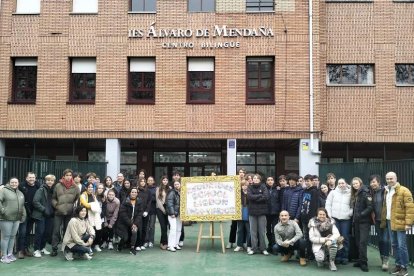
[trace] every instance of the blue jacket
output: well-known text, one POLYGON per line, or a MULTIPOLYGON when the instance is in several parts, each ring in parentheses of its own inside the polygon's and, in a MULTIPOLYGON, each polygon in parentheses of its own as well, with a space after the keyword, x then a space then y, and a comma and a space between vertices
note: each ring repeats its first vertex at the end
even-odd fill
POLYGON ((284 194, 283 195, 282 206, 282 210, 285 210, 289 212, 290 218, 291 219, 300 219, 300 214, 302 199, 303 190, 301 186, 299 185, 293 188, 289 187, 285 188, 284 194))
POLYGON ((267 186, 267 187, 269 191, 268 212, 268 214, 273 215, 279 215, 281 207, 282 193, 279 187, 274 186, 272 187, 267 186))

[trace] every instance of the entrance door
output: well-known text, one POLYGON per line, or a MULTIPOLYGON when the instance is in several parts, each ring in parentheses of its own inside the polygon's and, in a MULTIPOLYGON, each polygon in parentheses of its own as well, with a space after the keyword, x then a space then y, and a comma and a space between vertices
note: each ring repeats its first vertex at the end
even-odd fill
POLYGON ((155 176, 156 183, 160 183, 161 177, 165 175, 169 177, 168 178, 171 182, 173 172, 178 171, 179 171, 181 175, 184 175, 185 169, 185 167, 181 164, 156 164, 154 168, 155 176))

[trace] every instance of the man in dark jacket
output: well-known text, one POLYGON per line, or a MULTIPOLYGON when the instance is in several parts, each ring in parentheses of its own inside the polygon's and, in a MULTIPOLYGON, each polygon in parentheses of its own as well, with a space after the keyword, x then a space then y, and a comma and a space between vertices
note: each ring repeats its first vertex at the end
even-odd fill
MULTIPOLYGON (((123 174, 124 173, 118 173, 117 176, 117 180, 113 182, 113 184, 116 194, 116 196, 119 200, 120 198, 120 193, 123 186, 124 180, 125 182, 125 178, 123 174)), ((121 203, 122 205, 122 202, 121 203)))
POLYGON ((291 220, 295 220, 299 224, 301 206, 302 200, 302 195, 303 191, 302 187, 298 185, 298 175, 294 173, 289 173, 287 176, 289 187, 285 188, 285 190, 283 194, 282 204, 282 208, 280 209, 288 211, 291 220))
POLYGON ((33 228, 34 220, 31 215, 33 210, 33 199, 37 190, 39 189, 40 183, 36 181, 36 175, 32 172, 28 172, 25 180, 19 186, 19 190, 24 194, 25 200, 25 207, 27 216, 25 221, 19 225, 18 242, 17 241, 18 258, 22 259, 26 256, 32 256, 32 252, 29 251, 30 244, 30 234, 33 228))
POLYGON ((275 244, 275 240, 274 227, 278 222, 279 218, 279 214, 281 206, 281 197, 280 187, 275 185, 274 178, 270 176, 266 180, 266 185, 269 191, 268 209, 268 213, 266 216, 266 234, 268 241, 268 252, 273 252, 273 245, 275 244))

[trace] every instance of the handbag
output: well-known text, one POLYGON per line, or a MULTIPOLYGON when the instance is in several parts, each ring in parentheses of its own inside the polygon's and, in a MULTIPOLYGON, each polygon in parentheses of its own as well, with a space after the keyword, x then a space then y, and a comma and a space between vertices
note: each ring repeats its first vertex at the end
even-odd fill
POLYGON ((242 220, 244 221, 248 221, 249 219, 248 207, 246 206, 247 207, 242 207, 242 220))

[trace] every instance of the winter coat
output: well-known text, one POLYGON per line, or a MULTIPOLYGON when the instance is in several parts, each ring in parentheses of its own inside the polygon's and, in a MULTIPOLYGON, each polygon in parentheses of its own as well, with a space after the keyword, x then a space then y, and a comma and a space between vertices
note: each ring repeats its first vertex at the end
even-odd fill
POLYGON ((319 193, 317 188, 313 186, 312 186, 304 190, 303 189, 300 218, 302 223, 307 224, 311 218, 315 217, 317 214, 317 210, 319 207, 319 193))
POLYGON ((151 206, 151 200, 150 196, 151 196, 149 191, 145 188, 143 188, 139 187, 138 190, 139 190, 138 195, 138 199, 139 197, 142 201, 143 211, 149 213, 151 206))
POLYGON ((343 220, 349 220, 352 216, 353 212, 353 208, 351 206, 351 189, 348 185, 344 191, 338 187, 334 190, 329 193, 326 201, 325 208, 327 210, 329 217, 336 219, 343 220))
POLYGON ((50 187, 49 186, 45 184, 37 190, 34 197, 33 202, 33 210, 31 216, 34 219, 41 220, 41 219, 53 217, 54 213, 54 210, 52 205, 53 187, 54 186, 50 187))
POLYGON ((121 204, 128 198, 131 188, 128 189, 123 186, 122 187, 119 192, 118 194, 118 198, 119 198, 121 204))
POLYGON ((281 206, 281 196, 280 187, 272 186, 274 187, 267 187, 269 192, 268 209, 268 214, 273 215, 279 215, 281 206))
POLYGON ((157 187, 155 186, 150 186, 152 187, 148 187, 149 199, 150 202, 149 215, 156 215, 156 191, 157 187))
MULTIPOLYGON (((322 237, 315 224, 315 218, 312 218, 309 223, 308 225, 309 229, 309 240, 311 241, 312 245, 312 252, 317 253, 321 248, 326 241, 328 237, 322 237)), ((336 241, 340 236, 339 230, 336 227, 334 219, 331 219, 332 223, 332 233, 329 239, 333 241, 336 241)))
POLYGON ((179 216, 180 212, 180 192, 175 189, 173 189, 168 193, 166 201, 167 213, 170 216, 174 215, 175 217, 179 216))
MULTIPOLYGON (((414 206, 412 194, 410 190, 399 183, 395 184, 395 192, 392 197, 391 210, 391 231, 405 231, 405 225, 414 225, 414 206)), ((389 191, 388 186, 384 194, 384 199, 381 217, 381 228, 386 228, 386 221, 387 209, 386 202, 385 198, 389 191)))
POLYGON ((295 186, 297 187, 286 187, 284 192, 283 195, 282 206, 282 210, 284 210, 288 211, 290 218, 291 219, 295 219, 299 220, 300 218, 300 213, 302 200, 303 188, 299 185, 295 186))
POLYGON ((5 185, 0 191, 0 220, 11 221, 17 221, 24 222, 26 219, 26 209, 24 206, 25 201, 23 193, 18 189, 14 189, 9 186, 11 185, 5 185))
POLYGON ((249 216, 260 216, 268 214, 268 208, 269 192, 265 184, 261 183, 259 184, 253 184, 248 186, 247 194, 248 202, 248 208, 249 216))
POLYGON ((73 211, 73 207, 75 202, 79 199, 80 192, 76 184, 74 184, 68 189, 60 182, 55 185, 53 192, 52 200, 52 204, 55 209, 55 215, 65 215, 63 216, 71 215, 73 211))
POLYGON ((120 207, 120 203, 119 199, 115 197, 113 201, 106 200, 105 205, 105 218, 106 224, 113 226, 114 226, 118 218, 119 211, 120 207))
POLYGON ((91 194, 91 195, 86 192, 88 191, 84 191, 80 196, 80 204, 85 207, 88 211, 88 219, 91 225, 92 226, 99 230, 102 228, 101 212, 102 212, 101 204, 97 199, 95 195, 91 194))
POLYGON ((24 181, 20 183, 18 188, 23 194, 25 198, 25 203, 26 213, 28 217, 31 217, 31 214, 33 210, 33 200, 36 192, 40 187, 41 186, 39 182, 35 181, 33 186, 30 186, 27 181, 24 181))
POLYGON ((160 189, 159 186, 156 190, 156 208, 160 210, 165 214, 167 213, 166 210, 166 201, 167 193, 163 193, 163 194, 160 200, 159 195, 160 189))
POLYGON ((69 222, 63 239, 62 246, 62 250, 63 252, 66 246, 70 248, 74 247, 75 245, 79 245, 87 247, 88 245, 82 240, 82 236, 86 233, 93 237, 95 236, 95 231, 93 228, 90 224, 88 220, 74 217, 69 222))
POLYGON ((360 189, 356 192, 355 198, 352 202, 354 212, 353 215, 353 222, 356 223, 360 224, 367 223, 371 223, 371 213, 373 210, 372 197, 368 188, 364 185, 362 185, 360 189))
POLYGON ((137 197, 135 201, 135 205, 133 206, 129 198, 128 198, 121 204, 119 212, 119 216, 117 226, 117 231, 118 235, 124 239, 125 237, 127 238, 132 226, 132 225, 136 225, 139 230, 142 226, 142 219, 143 209, 142 200, 137 197))
POLYGON ((328 195, 319 190, 319 206, 321 207, 325 207, 327 198, 328 195))
POLYGON ((378 190, 375 190, 371 189, 371 191, 373 202, 373 206, 374 212, 373 210, 374 221, 381 221, 381 216, 383 205, 385 188, 382 186, 380 186, 378 190))

